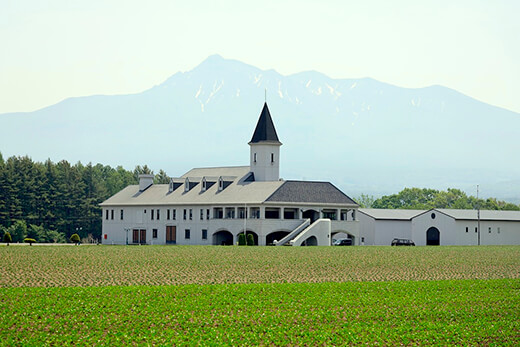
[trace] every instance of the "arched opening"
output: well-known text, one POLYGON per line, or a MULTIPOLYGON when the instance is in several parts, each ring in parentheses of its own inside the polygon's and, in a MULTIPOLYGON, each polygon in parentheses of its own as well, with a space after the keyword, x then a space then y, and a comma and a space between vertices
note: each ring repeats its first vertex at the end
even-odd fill
POLYGON ((354 235, 351 234, 347 231, 340 230, 336 230, 336 231, 331 232, 331 244, 333 244, 335 240, 349 239, 352 240, 352 245, 356 245, 355 244, 356 239, 354 235))
POLYGON ((279 241, 289 234, 289 231, 278 231, 270 233, 266 237, 266 245, 274 245, 274 240, 279 241))
POLYGON ((301 246, 317 246, 318 244, 317 238, 314 236, 310 236, 310 237, 306 239, 306 240, 302 242, 301 246))
POLYGON ((233 245, 233 236, 229 231, 225 230, 220 230, 222 231, 215 232, 213 235, 213 245, 233 245))
POLYGON ((310 219, 312 223, 318 219, 319 219, 319 212, 315 210, 310 209, 303 212, 303 216, 302 214, 303 219, 310 219))
POLYGON ((433 227, 431 227, 427 230, 426 237, 426 245, 440 245, 440 232, 437 228, 433 227))
MULTIPOLYGON (((258 236, 255 232, 248 230, 247 229, 246 236, 246 241, 248 236, 249 235, 253 235, 254 245, 258 245, 258 236)), ((242 232, 241 232, 237 235, 237 239, 241 234, 245 234, 242 232)))

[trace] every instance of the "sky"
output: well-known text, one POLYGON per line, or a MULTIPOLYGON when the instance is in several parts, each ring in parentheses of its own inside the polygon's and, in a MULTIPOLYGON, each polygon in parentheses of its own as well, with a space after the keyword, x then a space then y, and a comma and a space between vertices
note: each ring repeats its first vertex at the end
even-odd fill
POLYGON ((284 75, 315 69, 333 78, 359 78, 366 77, 403 87, 415 88, 433 85, 443 85, 482 101, 520 113, 520 19, 520 1, 508 0, 363 1, 332 0, 312 1, 263 0, 259 1, 87 0, 0 0, 0 113, 36 110, 56 103, 69 97, 99 94, 123 94, 140 92, 160 83, 178 71, 189 71, 212 54, 219 54, 225 58, 236 59, 263 69, 274 69, 284 75))

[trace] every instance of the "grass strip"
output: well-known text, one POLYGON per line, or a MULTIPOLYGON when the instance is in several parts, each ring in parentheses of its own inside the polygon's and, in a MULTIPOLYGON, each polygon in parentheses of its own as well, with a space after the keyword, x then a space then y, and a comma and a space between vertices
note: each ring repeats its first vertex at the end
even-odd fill
POLYGON ((520 279, 486 280, 409 281, 387 282, 236 284, 164 286, 127 286, 40 288, 3 288, 0 293, 0 345, 125 345, 140 344, 163 345, 337 345, 352 344, 387 345, 520 345, 520 279))

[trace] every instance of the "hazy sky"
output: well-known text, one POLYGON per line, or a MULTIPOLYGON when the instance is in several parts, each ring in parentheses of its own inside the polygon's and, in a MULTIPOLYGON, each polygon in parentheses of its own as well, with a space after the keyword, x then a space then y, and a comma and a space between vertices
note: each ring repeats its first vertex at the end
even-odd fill
POLYGON ((371 77, 381 81, 405 87, 421 87, 436 84, 447 86, 480 100, 515 111, 520 113, 520 1, 493 0, 375 1, 282 1, 215 1, 47 0, 0 0, 0 112, 31 111, 56 103, 68 97, 98 94, 117 94, 139 92, 163 81, 175 72, 191 70, 208 56, 217 53, 226 58, 236 59, 263 69, 274 69, 284 75, 307 70, 317 70, 335 78, 371 77))

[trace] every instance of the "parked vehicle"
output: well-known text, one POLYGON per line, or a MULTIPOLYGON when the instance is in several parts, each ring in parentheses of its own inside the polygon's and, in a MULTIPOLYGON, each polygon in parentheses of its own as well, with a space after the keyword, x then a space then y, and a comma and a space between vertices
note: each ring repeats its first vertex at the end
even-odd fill
POLYGON ((415 244, 412 240, 406 239, 393 238, 391 245, 394 246, 415 246, 415 244))
POLYGON ((344 239, 340 239, 334 240, 333 245, 336 246, 352 246, 353 244, 352 239, 346 238, 342 238, 344 239))

